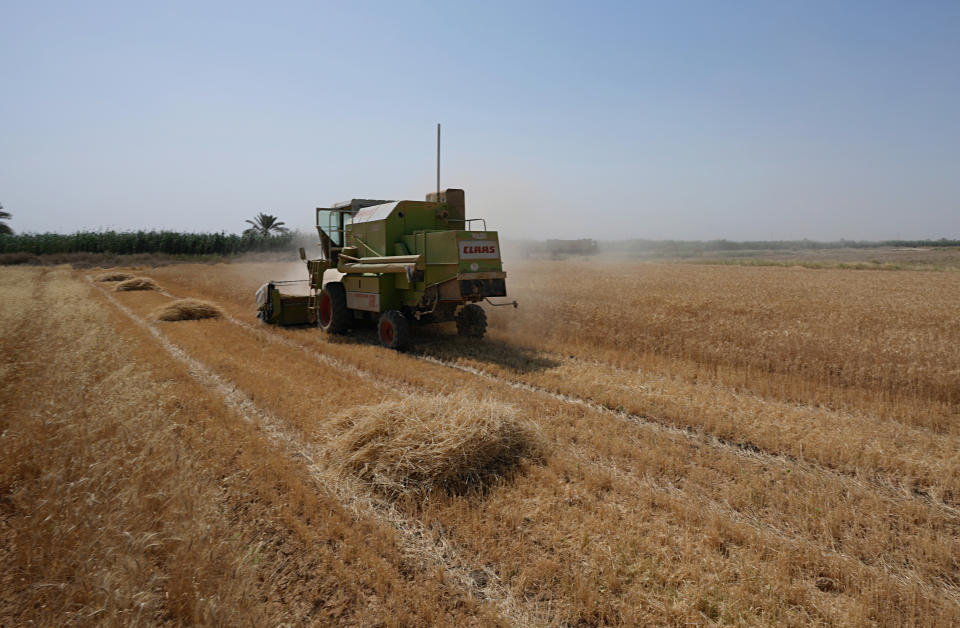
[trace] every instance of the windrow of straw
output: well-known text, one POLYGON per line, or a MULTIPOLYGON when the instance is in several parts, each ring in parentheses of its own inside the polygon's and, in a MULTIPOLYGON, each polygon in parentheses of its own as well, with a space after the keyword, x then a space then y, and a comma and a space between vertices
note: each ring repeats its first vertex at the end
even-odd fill
POLYGON ((135 277, 122 281, 115 286, 114 291, 127 291, 150 290, 159 290, 158 284, 152 279, 148 277, 135 277))
POLYGON ((352 408, 346 411, 333 422, 334 435, 329 444, 329 456, 342 471, 355 475, 389 496, 423 495, 437 488, 457 493, 472 490, 481 490, 494 479, 504 475, 523 461, 540 458, 542 439, 535 425, 518 417, 513 406, 462 395, 414 395, 400 400, 352 408))
POLYGON ((133 275, 123 272, 106 272, 99 275, 94 279, 98 282, 122 282, 133 278, 133 275))
POLYGON ((223 318, 223 311, 217 305, 207 302, 188 298, 178 300, 154 310, 150 315, 153 320, 169 322, 175 321, 223 318))

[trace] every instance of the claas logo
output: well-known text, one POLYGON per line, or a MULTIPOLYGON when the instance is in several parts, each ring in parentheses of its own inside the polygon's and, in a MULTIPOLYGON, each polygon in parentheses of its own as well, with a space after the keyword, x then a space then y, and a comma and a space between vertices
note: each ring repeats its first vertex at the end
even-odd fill
POLYGON ((497 259, 499 254, 496 241, 477 242, 467 241, 460 241, 460 254, 462 259, 497 259))
POLYGON ((486 245, 475 245, 471 246, 469 245, 464 247, 463 252, 466 254, 496 254, 496 247, 493 245, 486 245))

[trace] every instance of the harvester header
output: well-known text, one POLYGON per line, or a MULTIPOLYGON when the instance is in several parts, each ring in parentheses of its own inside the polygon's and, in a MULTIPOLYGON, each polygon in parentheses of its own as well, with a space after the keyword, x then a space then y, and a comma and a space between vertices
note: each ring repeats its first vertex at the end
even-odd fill
POLYGON ((478 303, 491 297, 506 297, 506 274, 502 268, 498 232, 487 230, 484 219, 466 219, 464 190, 449 189, 428 194, 425 201, 356 199, 316 210, 316 223, 323 257, 306 261, 311 291, 304 304, 280 293, 273 283, 261 287, 260 315, 265 321, 285 324, 315 322, 327 333, 340 333, 364 321, 376 322, 380 342, 389 347, 402 348, 408 345, 410 324, 456 321, 458 332, 463 336, 482 337, 486 329, 486 314, 478 303), (297 315, 283 315, 286 299, 297 308, 297 315))

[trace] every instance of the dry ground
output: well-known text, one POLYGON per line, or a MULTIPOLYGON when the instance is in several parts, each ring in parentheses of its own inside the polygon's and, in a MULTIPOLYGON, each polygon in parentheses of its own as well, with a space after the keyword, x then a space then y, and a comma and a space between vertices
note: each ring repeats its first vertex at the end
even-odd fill
POLYGON ((956 247, 887 247, 869 248, 803 249, 788 251, 751 251, 746 254, 738 252, 729 252, 724 255, 704 253, 700 261, 709 263, 720 262, 795 265, 801 265, 813 267, 842 267, 858 269, 867 269, 871 268, 892 270, 901 269, 924 270, 960 270, 960 250, 956 247))
POLYGON ((601 243, 602 255, 608 258, 617 258, 658 262, 683 262, 701 265, 708 264, 789 267, 796 266, 817 269, 835 268, 844 269, 955 271, 960 270, 960 247, 941 246, 925 247, 906 247, 884 246, 869 247, 725 250, 698 250, 688 243, 672 249, 661 244, 660 248, 649 249, 624 249, 616 243, 601 243))
POLYGON ((416 332, 417 351, 402 355, 379 348, 368 330, 333 339, 315 330, 265 327, 253 318, 252 293, 262 281, 298 273, 297 264, 181 265, 130 271, 156 280, 162 292, 114 292, 67 268, 0 269, 0 447, 1 623, 78 623, 452 625, 744 624, 953 625, 960 623, 960 327, 958 273, 645 264, 595 261, 508 264, 508 286, 522 307, 492 311, 489 339, 462 341, 447 327, 416 332), (492 404, 536 429, 537 454, 466 489, 389 494, 338 458, 344 418, 447 395, 461 406, 492 404), (153 323, 151 312, 182 297, 218 304, 223 319, 153 323))

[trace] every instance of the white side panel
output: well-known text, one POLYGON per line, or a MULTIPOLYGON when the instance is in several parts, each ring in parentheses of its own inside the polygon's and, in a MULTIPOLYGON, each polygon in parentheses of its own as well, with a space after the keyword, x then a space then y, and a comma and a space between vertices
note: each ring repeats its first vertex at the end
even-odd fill
POLYGON ((376 312, 380 312, 380 296, 378 293, 358 292, 346 292, 347 306, 349 309, 371 311, 376 312))

